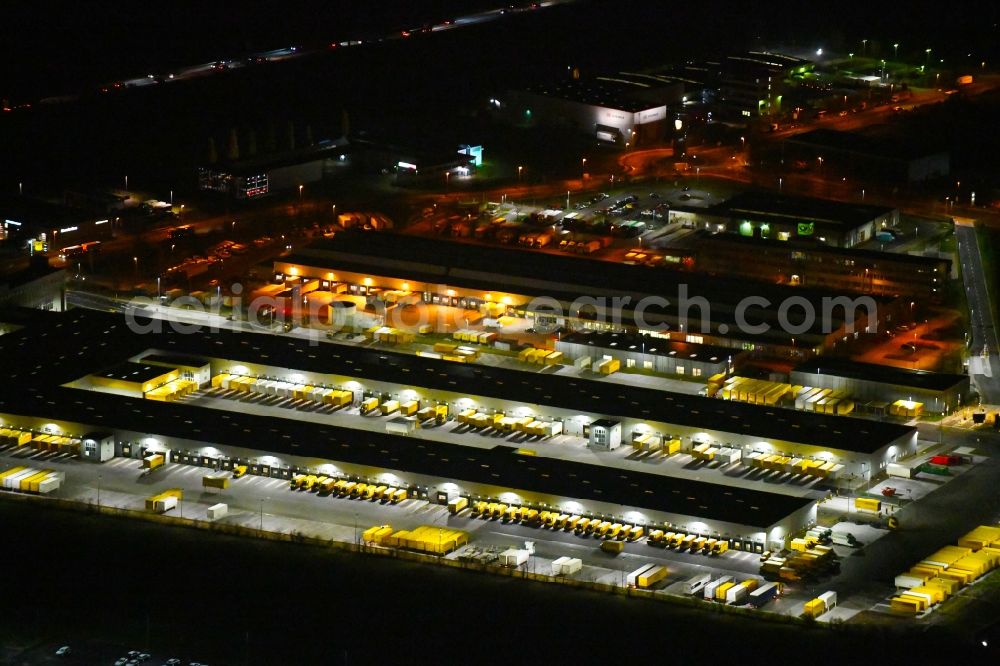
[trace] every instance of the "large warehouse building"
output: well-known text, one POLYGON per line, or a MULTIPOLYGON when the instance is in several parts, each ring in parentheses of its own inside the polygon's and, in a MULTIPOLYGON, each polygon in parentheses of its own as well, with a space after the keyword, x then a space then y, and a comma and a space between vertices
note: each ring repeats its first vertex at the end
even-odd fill
POLYGON ((888 402, 901 401, 920 403, 922 412, 945 413, 955 410, 961 403, 963 396, 968 400, 971 392, 970 377, 966 375, 932 372, 851 361, 847 359, 831 358, 813 359, 796 367, 791 373, 790 380, 793 384, 847 391, 849 395, 859 399, 888 402))
POLYGON ((853 331, 848 331, 843 307, 830 310, 829 326, 824 328, 818 315, 810 326, 793 307, 784 311, 793 326, 781 325, 780 304, 792 297, 805 300, 816 314, 840 294, 772 284, 753 284, 751 292, 746 282, 640 266, 633 266, 560 255, 391 234, 341 234, 334 238, 274 262, 275 279, 290 286, 296 283, 366 297, 373 303, 389 293, 411 296, 420 302, 475 311, 494 303, 511 314, 575 329, 651 333, 666 340, 718 346, 777 355, 807 355, 824 353, 866 333, 875 333, 889 327, 900 306, 893 298, 877 299, 877 321, 868 321, 868 310, 852 305, 853 331), (746 322, 766 324, 766 330, 753 330, 741 325, 736 313, 740 307, 746 322), (768 299, 769 306, 746 305, 745 295, 768 299), (709 305, 703 308, 692 304, 700 297, 709 305), (435 264, 426 263, 422 257, 434 257, 435 264))
POLYGON ((891 208, 804 197, 788 196, 772 192, 751 191, 739 194, 721 203, 706 209, 689 209, 670 216, 670 221, 682 221, 710 231, 738 234, 742 236, 786 241, 794 239, 810 239, 825 244, 846 248, 852 247, 873 239, 879 230, 895 228, 899 222, 899 210, 891 208))
POLYGON ((0 403, 3 426, 31 433, 33 439, 59 435, 78 442, 88 431, 112 432, 117 455, 140 457, 152 451, 167 452, 172 462, 227 469, 246 463, 252 473, 286 479, 303 468, 352 477, 385 479, 414 497, 437 501, 459 494, 541 505, 573 507, 574 512, 624 516, 636 523, 671 525, 741 541, 758 551, 815 521, 815 498, 765 491, 739 483, 722 485, 674 477, 602 458, 622 437, 627 441, 655 431, 697 456, 713 450, 733 463, 745 452, 785 454, 834 474, 868 476, 916 448, 916 431, 898 425, 760 408, 710 399, 622 387, 604 383, 447 362, 375 350, 310 345, 308 341, 263 334, 187 332, 131 332, 124 318, 100 313, 75 311, 61 315, 35 316, 19 330, 0 338, 0 350, 11 360, 0 403), (466 436, 464 420, 488 419, 498 431, 506 424, 550 427, 544 434, 521 432, 505 440, 466 436), (334 420, 373 423, 391 433, 408 432, 406 413, 417 415, 428 409, 442 421, 410 437, 339 425, 334 420), (339 406, 317 414, 295 408, 336 393, 339 406), (231 397, 254 392, 270 412, 255 415, 231 397), (372 402, 393 406, 387 416, 362 416, 357 410, 372 402), (547 450, 545 441, 558 421, 567 435, 547 450), (73 363, 62 362, 72 349, 73 363))
POLYGON ((641 145, 661 140, 668 130, 673 131, 673 116, 668 117, 668 107, 681 105, 683 97, 683 85, 678 82, 635 73, 620 73, 613 76, 604 76, 591 79, 574 79, 547 86, 518 91, 510 91, 505 100, 494 100, 509 120, 520 125, 554 125, 572 129, 603 142, 623 147, 641 145))
POLYGON ((885 296, 899 295, 905 298, 938 303, 943 300, 947 286, 952 277, 952 260, 940 257, 835 247, 817 242, 813 239, 782 241, 771 238, 754 238, 731 234, 715 234, 705 231, 700 231, 684 240, 684 246, 678 249, 693 257, 694 270, 715 274, 728 274, 766 282, 885 296))

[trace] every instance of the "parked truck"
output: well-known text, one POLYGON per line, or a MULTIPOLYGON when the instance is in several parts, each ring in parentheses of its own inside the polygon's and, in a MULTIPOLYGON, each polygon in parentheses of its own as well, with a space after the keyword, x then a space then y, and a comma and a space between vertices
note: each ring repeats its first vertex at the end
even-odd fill
POLYGON ((781 591, 781 584, 777 582, 770 582, 763 585, 750 593, 749 598, 750 605, 756 608, 760 608, 768 602, 779 595, 781 591))

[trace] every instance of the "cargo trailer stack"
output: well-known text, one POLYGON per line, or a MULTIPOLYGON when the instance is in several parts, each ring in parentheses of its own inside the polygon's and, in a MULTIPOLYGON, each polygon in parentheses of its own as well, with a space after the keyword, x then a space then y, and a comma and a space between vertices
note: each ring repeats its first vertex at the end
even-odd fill
POLYGON ((895 583, 900 592, 890 600, 891 609, 902 613, 913 614, 922 612, 947 599, 965 586, 996 568, 1000 563, 1000 526, 979 526, 959 539, 959 545, 943 547, 909 569, 906 573, 896 576, 895 583))
POLYGON ((0 480, 2 487, 7 490, 39 494, 48 494, 58 489, 65 480, 65 473, 47 469, 43 470, 24 466, 18 466, 0 473, 0 480))
POLYGON ((556 576, 567 575, 571 575, 577 573, 582 570, 582 562, 580 559, 563 556, 553 561, 552 566, 552 575, 556 576))
POLYGON ((415 550, 440 555, 444 555, 468 543, 469 539, 466 532, 435 526, 424 525, 410 531, 404 530, 393 533, 384 539, 384 544, 388 546, 415 550))

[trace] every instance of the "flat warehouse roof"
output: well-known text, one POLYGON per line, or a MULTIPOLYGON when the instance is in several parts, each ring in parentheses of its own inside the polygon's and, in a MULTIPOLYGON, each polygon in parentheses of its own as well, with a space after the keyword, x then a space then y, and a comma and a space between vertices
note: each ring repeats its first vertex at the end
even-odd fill
POLYGON ((561 342, 586 345, 604 349, 611 349, 617 351, 624 351, 705 362, 725 361, 732 356, 741 354, 742 350, 724 347, 668 340, 645 335, 603 332, 581 332, 564 333, 560 338, 561 342))
POLYGON ((123 362, 111 368, 102 371, 91 373, 95 376, 110 379, 139 383, 143 383, 161 376, 169 372, 165 367, 148 365, 143 363, 123 362))
POLYGON ((59 407, 43 404, 25 404, 14 412, 25 417, 57 418, 103 428, 107 427, 287 455, 302 456, 431 476, 443 479, 484 484, 575 499, 604 502, 762 528, 767 528, 815 499, 714 484, 545 457, 519 455, 514 448, 506 446, 483 449, 313 423, 289 418, 217 411, 191 405, 156 402, 56 386, 47 393, 59 407))
POLYGON ((855 228, 892 212, 894 208, 841 202, 816 198, 788 196, 770 192, 750 191, 738 194, 730 199, 708 209, 708 213, 734 218, 760 219, 760 217, 787 218, 793 221, 812 222, 855 228))
POLYGON ((201 368, 210 363, 209 359, 179 355, 156 353, 152 353, 143 356, 139 361, 143 363, 149 363, 161 366, 167 366, 175 368, 201 368))
POLYGON ((822 298, 842 295, 837 292, 736 280, 659 268, 632 265, 530 250, 514 249, 391 233, 344 232, 331 239, 314 242, 310 247, 279 259, 275 262, 346 271, 432 282, 443 282, 457 286, 469 283, 474 288, 501 290, 533 289, 542 294, 579 289, 579 294, 661 294, 676 302, 682 285, 692 296, 703 296, 713 304, 736 304, 749 293, 767 298, 773 303, 793 294, 819 305, 822 298))
POLYGON ((793 372, 827 375, 874 382, 925 390, 944 391, 969 382, 968 375, 931 372, 874 364, 855 362, 847 359, 831 357, 817 357, 795 367, 793 372))
MULTIPOLYGON (((8 360, 8 381, 0 384, 0 408, 22 413, 25 406, 41 401, 37 394, 75 380, 92 368, 106 367, 109 353, 120 353, 124 359, 151 350, 304 371, 385 382, 399 385, 506 400, 513 404, 534 404, 610 417, 626 417, 693 428, 721 431, 761 439, 772 439, 869 454, 915 431, 911 428, 897 424, 760 406, 622 385, 604 381, 564 377, 471 364, 463 364, 393 352, 323 343, 318 346, 306 339, 232 331, 177 333, 165 322, 162 333, 133 333, 122 316, 93 311, 73 310, 59 317, 0 337, 0 353, 8 360)), ((90 401, 99 393, 83 393, 74 396, 75 401, 90 401)), ((50 411, 61 414, 62 408, 56 401, 50 411)))

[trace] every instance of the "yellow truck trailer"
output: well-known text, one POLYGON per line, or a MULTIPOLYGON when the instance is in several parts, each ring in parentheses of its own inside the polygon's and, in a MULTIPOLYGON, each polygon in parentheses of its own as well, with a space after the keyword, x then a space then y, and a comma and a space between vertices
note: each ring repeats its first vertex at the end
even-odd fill
POLYGON ((357 486, 358 482, 349 481, 341 488, 340 492, 341 496, 347 497, 353 494, 354 490, 357 486))
POLYGON ((307 475, 305 474, 296 474, 292 476, 289 482, 289 488, 292 490, 296 490, 302 487, 302 483, 303 484, 307 475))
POLYGON ((592 521, 589 518, 583 517, 576 523, 575 532, 582 533, 587 531, 592 521))
POLYGON ((351 497, 360 497, 366 490, 369 484, 359 482, 357 485, 355 485, 351 492, 351 497))
POLYGON ((392 496, 391 503, 395 504, 400 502, 407 497, 407 491, 404 489, 397 489, 392 496))
POLYGON ((647 545, 656 545, 660 544, 663 538, 664 534, 663 530, 656 529, 651 531, 647 539, 647 545))
POLYGON ((232 475, 234 479, 239 478, 245 475, 249 468, 245 465, 234 465, 233 469, 233 473, 232 475))
POLYGON ((202 485, 206 488, 216 488, 222 490, 228 489, 230 480, 228 476, 223 476, 207 475, 202 477, 202 485))
POLYGON ((311 491, 314 487, 318 478, 316 475, 308 474, 302 483, 302 489, 306 491, 311 491))
POLYGON ((329 494, 333 492, 339 479, 328 477, 321 485, 319 491, 325 494, 329 494))
POLYGON ((449 501, 448 505, 448 509, 451 514, 457 514, 469 505, 468 498, 459 496, 449 501))
POLYGON ((879 513, 881 509, 881 501, 877 499, 857 497, 859 498, 855 498, 855 510, 875 513, 879 513))
POLYGON ((360 414, 367 414, 373 411, 378 408, 380 403, 379 398, 369 398, 362 401, 360 409, 360 414))
POLYGON ((639 575, 636 580, 636 586, 641 589, 647 589, 653 586, 667 577, 668 573, 667 567, 661 565, 657 565, 652 568, 647 570, 639 575))
POLYGON ((377 488, 374 484, 368 484, 365 488, 363 493, 360 494, 361 499, 369 500, 373 499, 377 488))

